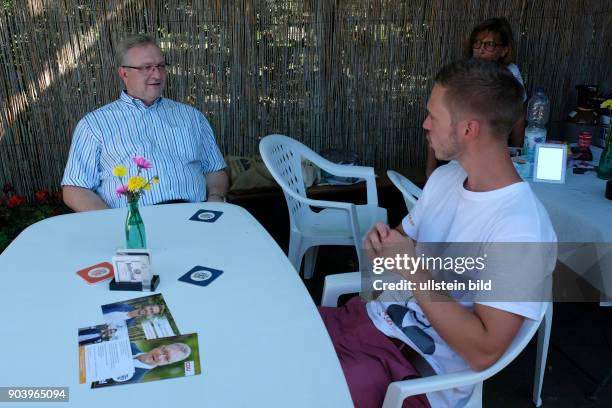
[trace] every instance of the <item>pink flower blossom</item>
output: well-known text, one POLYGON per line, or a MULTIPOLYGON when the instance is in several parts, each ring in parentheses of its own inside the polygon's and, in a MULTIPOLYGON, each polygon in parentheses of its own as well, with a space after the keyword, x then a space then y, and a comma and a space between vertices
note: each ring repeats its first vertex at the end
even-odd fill
POLYGON ((138 168, 144 169, 148 169, 152 168, 152 164, 148 160, 143 157, 136 157, 132 159, 135 164, 136 164, 138 168))
POLYGON ((116 193, 117 197, 121 197, 119 196, 123 195, 127 194, 128 190, 128 187, 125 185, 121 185, 116 189, 116 193))

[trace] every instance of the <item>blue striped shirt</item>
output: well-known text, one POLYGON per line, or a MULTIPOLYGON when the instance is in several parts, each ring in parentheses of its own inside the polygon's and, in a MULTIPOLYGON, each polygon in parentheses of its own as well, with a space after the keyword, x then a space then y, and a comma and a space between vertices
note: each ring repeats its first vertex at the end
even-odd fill
MULTIPOLYGON (((115 190, 121 183, 118 177, 113 176, 112 170, 116 165, 123 164, 128 168, 128 176, 136 175, 137 169, 131 158, 141 156, 152 162, 153 168, 141 174, 147 178, 158 175, 161 181, 141 196, 140 204, 147 205, 169 200, 182 199, 192 202, 205 201, 206 189, 204 174, 221 170, 226 166, 215 140, 212 129, 202 113, 190 106, 160 97, 149 108, 141 101, 130 96, 124 90, 118 100, 89 113, 80 120, 75 129, 62 184, 92 189, 111 208, 127 206, 126 196, 117 197, 115 190)), ((123 177, 123 183, 127 184, 127 177, 123 177)))

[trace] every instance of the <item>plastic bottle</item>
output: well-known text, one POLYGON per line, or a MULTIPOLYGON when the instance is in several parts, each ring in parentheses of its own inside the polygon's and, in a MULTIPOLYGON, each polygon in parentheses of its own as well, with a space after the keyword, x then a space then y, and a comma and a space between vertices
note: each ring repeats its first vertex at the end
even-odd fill
POLYGON ((529 100, 527 110, 527 127, 525 131, 524 148, 524 155, 531 166, 533 166, 535 149, 535 145, 538 143, 544 143, 546 139, 546 125, 548 121, 550 112, 550 103, 548 97, 545 95, 542 87, 537 87, 534 95, 529 100))

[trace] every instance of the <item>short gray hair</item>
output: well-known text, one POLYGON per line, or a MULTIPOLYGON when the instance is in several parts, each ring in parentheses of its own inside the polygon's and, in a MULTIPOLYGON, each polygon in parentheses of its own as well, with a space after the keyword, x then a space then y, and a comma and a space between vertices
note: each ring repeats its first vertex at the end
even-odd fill
POLYGON ((159 46, 154 38, 148 35, 142 34, 137 34, 135 35, 130 35, 122 39, 119 43, 116 50, 115 59, 117 66, 119 67, 125 64, 125 57, 129 49, 136 47, 148 45, 156 45, 159 49, 159 46))
POLYGON ((191 349, 187 344, 183 343, 173 343, 168 346, 178 348, 183 357, 176 361, 180 361, 186 359, 191 353, 191 349))

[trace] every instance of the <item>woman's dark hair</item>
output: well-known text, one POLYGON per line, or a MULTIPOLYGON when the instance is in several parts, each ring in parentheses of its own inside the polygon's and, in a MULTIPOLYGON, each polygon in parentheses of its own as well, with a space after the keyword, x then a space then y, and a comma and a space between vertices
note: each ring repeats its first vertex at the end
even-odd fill
POLYGON ((515 59, 515 43, 511 27, 507 19, 501 17, 496 18, 491 18, 484 21, 475 27, 472 31, 470 36, 465 45, 464 52, 465 57, 468 58, 473 56, 472 44, 477 40, 479 35, 484 32, 491 32, 498 36, 501 43, 501 45, 508 47, 508 51, 504 58, 499 62, 505 65, 512 63, 515 59))

